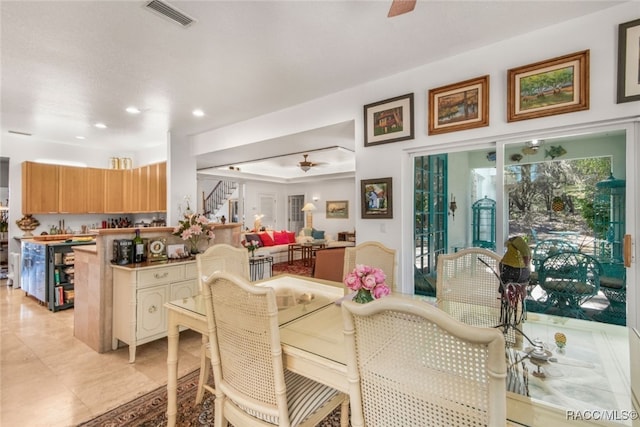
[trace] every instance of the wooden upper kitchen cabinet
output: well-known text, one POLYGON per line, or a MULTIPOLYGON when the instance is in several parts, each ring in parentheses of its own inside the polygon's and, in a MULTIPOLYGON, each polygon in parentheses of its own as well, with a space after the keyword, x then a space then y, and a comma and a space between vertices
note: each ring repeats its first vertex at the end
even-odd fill
POLYGON ((105 213, 129 213, 133 211, 132 206, 132 170, 112 169, 105 169, 105 213))
POLYGON ((23 214, 47 214, 59 212, 59 165, 44 164, 24 161, 22 164, 22 210, 23 214))
POLYGON ((147 166, 149 179, 148 194, 148 211, 153 212, 157 212, 166 211, 166 188, 167 190, 166 181, 166 162, 152 164, 147 166))
POLYGON ((66 213, 73 214, 96 213, 122 214, 148 212, 166 212, 166 163, 164 162, 133 169, 114 169, 84 168, 36 163, 27 161, 22 163, 22 208, 24 214, 47 214, 66 213))
POLYGON ((140 167, 132 170, 131 195, 132 212, 145 212, 149 211, 149 172, 148 167, 140 167))
POLYGON ((59 213, 63 213, 82 214, 87 212, 87 200, 86 196, 87 174, 87 168, 79 167, 60 166, 58 169, 58 177, 59 181, 58 188, 58 193, 59 201, 58 203, 59 213))
POLYGON ((86 203, 87 213, 105 213, 105 169, 97 168, 86 168, 86 203))

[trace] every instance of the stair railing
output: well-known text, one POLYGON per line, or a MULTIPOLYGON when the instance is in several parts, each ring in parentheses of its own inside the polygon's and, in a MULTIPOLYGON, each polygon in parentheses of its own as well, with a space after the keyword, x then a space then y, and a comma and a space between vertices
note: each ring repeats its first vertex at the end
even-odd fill
POLYGON ((204 214, 208 216, 217 212, 229 198, 233 193, 237 187, 236 183, 231 181, 219 181, 206 198, 203 191, 203 206, 204 214))

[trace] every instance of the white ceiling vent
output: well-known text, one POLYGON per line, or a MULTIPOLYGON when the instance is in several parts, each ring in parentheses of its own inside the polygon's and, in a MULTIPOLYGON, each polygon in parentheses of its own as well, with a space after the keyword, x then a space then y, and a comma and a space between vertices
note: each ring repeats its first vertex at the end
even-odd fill
POLYGON ((188 27, 196 21, 184 13, 180 11, 174 7, 164 2, 157 0, 153 0, 146 3, 145 7, 155 13, 169 19, 174 22, 177 23, 183 27, 188 27))

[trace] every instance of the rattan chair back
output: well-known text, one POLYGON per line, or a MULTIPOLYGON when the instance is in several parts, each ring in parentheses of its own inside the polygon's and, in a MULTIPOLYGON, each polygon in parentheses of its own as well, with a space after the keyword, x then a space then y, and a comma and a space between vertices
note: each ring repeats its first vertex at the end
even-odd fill
MULTIPOLYGON (((269 287, 255 286, 239 276, 226 273, 214 273, 204 281, 203 294, 206 306, 212 364, 216 391, 215 408, 216 426, 226 425, 227 421, 236 426, 300 426, 315 425, 341 404, 346 413, 348 400, 347 396, 334 390, 284 370, 278 322, 278 311, 275 290, 269 287), (321 388, 323 401, 319 401, 318 394, 310 395, 321 388), (298 398, 298 403, 291 405, 291 394, 298 398), (305 413, 303 406, 317 405, 305 413), (302 386, 297 390, 293 387, 297 384, 302 386)), ((346 415, 343 419, 343 425, 347 424, 346 415)))
MULTIPOLYGON (((236 247, 226 244, 217 244, 209 247, 204 253, 196 255, 196 260, 200 293, 203 293, 203 283, 206 278, 215 272, 222 271, 237 275, 248 280, 250 276, 248 252, 246 249, 236 247)), ((210 355, 207 341, 205 337, 201 350, 200 374, 196 396, 196 404, 201 404, 205 390, 215 395, 215 389, 208 383, 211 363, 209 362, 210 355)))
POLYGON ((250 276, 248 250, 232 246, 228 244, 217 244, 210 247, 203 253, 197 255, 196 259, 201 292, 204 278, 217 271, 226 272, 238 275, 243 278, 249 280, 250 276))
POLYGON ((370 241, 359 244, 353 247, 346 247, 345 251, 343 273, 343 278, 354 269, 356 265, 366 265, 379 268, 386 274, 386 282, 392 291, 398 291, 395 286, 396 250, 389 248, 379 242, 370 241))
POLYGON ((504 426, 506 421, 506 375, 505 342, 502 333, 498 329, 473 327, 462 323, 427 302, 394 296, 388 296, 363 305, 348 301, 342 303, 352 418, 352 425, 366 427, 401 425, 405 427, 468 426, 504 426))
MULTIPOLYGON (((455 253, 439 255, 437 264, 436 296, 438 300, 445 300, 500 308, 500 295, 499 288, 500 284, 499 271, 500 256, 494 252, 483 248, 467 248, 455 253)), ((479 326, 490 326, 488 325, 475 325, 479 326)))
MULTIPOLYGON (((437 263, 436 298, 439 306, 456 319, 469 325, 483 327, 501 327, 509 344, 515 344, 517 338, 515 329, 503 326, 502 309, 502 301, 500 291, 499 264, 501 259, 499 255, 487 249, 474 247, 464 249, 455 253, 439 255, 437 263)), ((522 302, 518 311, 522 313, 522 302)))

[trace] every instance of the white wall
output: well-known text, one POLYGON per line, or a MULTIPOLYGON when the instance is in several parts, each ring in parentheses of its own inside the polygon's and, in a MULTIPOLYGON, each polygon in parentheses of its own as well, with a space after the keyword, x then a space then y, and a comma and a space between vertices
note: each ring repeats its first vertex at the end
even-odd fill
POLYGON ((356 193, 355 188, 355 179, 351 178, 340 179, 300 184, 290 184, 287 188, 288 195, 298 195, 300 194, 305 196, 305 202, 311 202, 317 207, 313 214, 313 227, 318 230, 324 230, 326 234, 330 234, 333 239, 337 239, 337 233, 344 231, 353 231, 355 227, 356 215, 360 215, 360 207, 355 204, 356 193), (340 201, 345 199, 349 204, 349 216, 345 219, 330 219, 326 218, 326 205, 327 201, 340 201))
MULTIPOLYGON (((585 124, 639 115, 638 103, 616 104, 617 25, 638 15, 637 2, 629 2, 585 17, 497 43, 493 45, 400 73, 294 107, 192 137, 194 154, 208 151, 212 145, 223 148, 294 133, 348 120, 355 119, 356 157, 356 184, 362 179, 393 177, 394 218, 390 220, 362 219, 356 216, 357 236, 371 236, 391 247, 409 249, 412 244, 412 164, 409 153, 438 147, 452 147, 459 145, 483 144, 513 135, 532 133, 565 126, 585 124), (585 111, 511 123, 506 122, 507 76, 508 69, 575 52, 590 48, 590 109, 585 111), (479 76, 490 74, 490 126, 473 130, 428 136, 426 118, 427 93, 429 89, 479 76), (415 93, 415 140, 368 147, 363 146, 363 130, 362 105, 408 93, 415 93)), ((410 256, 401 261, 399 282, 405 284, 412 282, 413 271, 410 256)), ((361 200, 357 194, 356 205, 361 200)))
POLYGON ((355 217, 360 211, 355 205, 354 179, 348 179, 340 179, 291 184, 283 184, 248 180, 243 182, 245 186, 245 226, 252 228, 254 215, 259 212, 259 201, 260 195, 274 195, 276 203, 275 215, 275 222, 267 223, 263 220, 263 225, 278 230, 288 229, 288 197, 294 195, 301 195, 305 196, 305 202, 312 201, 318 209, 313 212, 313 220, 314 228, 322 230, 336 238, 339 231, 353 231, 355 224, 355 217), (349 204, 349 219, 326 219, 326 204, 327 200, 347 200, 349 204), (314 202, 313 197, 319 199, 314 202))

